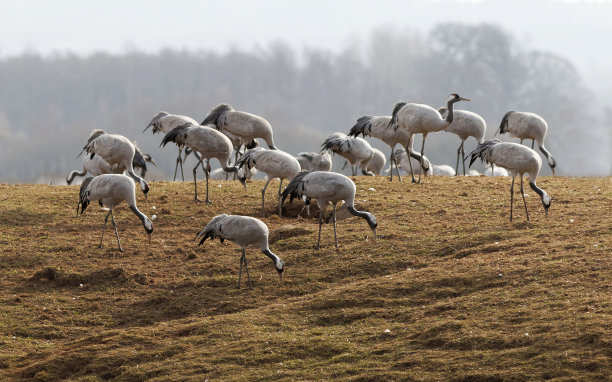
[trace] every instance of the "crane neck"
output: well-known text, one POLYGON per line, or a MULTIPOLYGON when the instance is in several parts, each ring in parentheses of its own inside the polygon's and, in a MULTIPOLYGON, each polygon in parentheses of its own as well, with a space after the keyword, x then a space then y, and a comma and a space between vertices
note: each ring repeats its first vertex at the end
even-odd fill
POLYGON ((451 124, 453 120, 454 115, 453 110, 453 106, 455 102, 454 100, 450 100, 448 101, 447 102, 447 115, 445 120, 446 120, 448 124, 451 124))
POLYGON ((368 212, 360 211, 356 210, 353 205, 349 205, 348 204, 347 209, 352 215, 357 216, 366 220, 371 229, 375 229, 377 225, 376 219, 375 218, 372 214, 368 212))
POLYGON ((135 204, 130 204, 129 207, 135 215, 139 217, 146 231, 148 232, 152 231, 152 225, 150 219, 143 213, 139 210, 138 209, 135 204))

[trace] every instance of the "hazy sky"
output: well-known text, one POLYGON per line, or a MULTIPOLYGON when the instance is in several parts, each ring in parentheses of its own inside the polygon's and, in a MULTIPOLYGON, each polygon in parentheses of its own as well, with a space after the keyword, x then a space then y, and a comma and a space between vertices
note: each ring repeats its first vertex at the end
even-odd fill
POLYGON ((528 48, 552 51, 568 58, 575 63, 590 85, 605 90, 612 89, 612 44, 608 43, 612 30, 612 1, 507 0, 420 0, 414 1, 366 0, 257 0, 196 1, 182 0, 161 1, 129 0, 84 1, 80 0, 0 0, 0 57, 12 56, 27 51, 49 53, 70 51, 82 55, 102 50, 117 53, 132 49, 154 52, 165 47, 225 51, 232 47, 250 50, 280 39, 297 48, 307 47, 339 50, 349 42, 365 41, 373 29, 387 26, 412 29, 424 32, 437 23, 447 21, 474 23, 488 22, 499 25, 518 39, 528 48))

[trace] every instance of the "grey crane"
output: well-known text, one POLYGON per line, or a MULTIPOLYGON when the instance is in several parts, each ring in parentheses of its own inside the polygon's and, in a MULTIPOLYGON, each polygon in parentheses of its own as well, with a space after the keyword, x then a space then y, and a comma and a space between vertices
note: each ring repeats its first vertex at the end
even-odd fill
MULTIPOLYGON (((350 137, 340 132, 334 133, 325 140, 321 146, 322 148, 321 152, 328 150, 341 156, 349 162, 351 166, 355 166, 361 169, 362 175, 375 175, 367 171, 367 165, 372 157, 373 155, 372 147, 368 142, 361 138, 350 137)), ((352 169, 352 176, 356 175, 354 167, 352 169)))
POLYGON ((544 141, 548 127, 546 121, 540 116, 534 113, 527 112, 509 111, 504 116, 496 133, 503 134, 508 133, 509 136, 519 138, 521 143, 526 139, 532 139, 532 143, 531 148, 534 149, 534 143, 538 143, 538 148, 547 159, 548 164, 551 169, 553 177, 555 173, 556 161, 544 145, 544 141))
MULTIPOLYGON (((98 155, 94 155, 93 159, 89 155, 84 155, 82 161, 83 171, 80 172, 76 170, 73 171, 67 176, 66 181, 69 186, 76 176, 82 177, 88 174, 91 176, 95 176, 103 174, 114 173, 122 173, 126 169, 121 169, 117 166, 112 167, 103 159, 98 155)), ((143 154, 141 150, 136 145, 134 141, 135 153, 132 164, 134 169, 140 168, 141 172, 140 176, 144 178, 147 170, 146 162, 149 162, 154 165, 158 166, 149 154, 143 154)))
MULTIPOLYGON (((278 192, 279 201, 278 208, 279 216, 282 216, 281 190, 284 179, 292 179, 300 170, 300 165, 296 158, 283 151, 275 149, 254 148, 256 149, 247 150, 245 154, 241 156, 236 164, 237 167, 246 167, 247 169, 256 168, 257 170, 266 174, 268 179, 262 190, 262 216, 265 216, 265 192, 270 182, 275 178, 279 178, 280 182, 278 192)), ((240 180, 244 182, 244 177, 240 180)))
POLYGON ((540 170, 542 161, 540 157, 534 150, 520 144, 507 142, 502 142, 497 139, 492 139, 479 144, 477 148, 467 156, 471 156, 470 165, 478 158, 487 162, 506 169, 509 171, 512 177, 512 182, 510 190, 511 201, 510 216, 510 222, 513 218, 513 206, 514 184, 516 176, 520 174, 521 184, 520 192, 523 198, 527 219, 530 221, 526 203, 523 186, 523 177, 526 172, 529 177, 529 185, 540 197, 544 208, 546 217, 551 204, 551 198, 547 193, 536 185, 536 180, 540 170))
POLYGON ((157 167, 157 163, 153 159, 149 153, 143 153, 141 149, 140 149, 135 141, 132 141, 135 148, 135 153, 133 161, 133 168, 135 169, 140 168, 140 175, 143 179, 145 177, 147 170, 147 161, 157 167))
POLYGON ((246 249, 249 245, 257 247, 268 257, 273 260, 275 268, 281 280, 284 269, 284 262, 276 255, 270 251, 268 241, 269 231, 267 225, 260 220, 255 218, 246 216, 221 214, 214 217, 197 236, 200 240, 199 245, 201 245, 209 238, 212 240, 219 238, 222 244, 226 240, 231 241, 240 246, 242 250, 242 254, 240 260, 240 266, 238 288, 240 287, 242 269, 244 264, 247 274, 249 286, 252 290, 252 283, 250 277, 246 255, 246 249))
POLYGON ((318 171, 312 172, 303 171, 296 175, 282 193, 282 202, 290 195, 290 203, 296 197, 301 199, 303 197, 315 199, 320 210, 318 239, 316 248, 320 250, 321 227, 323 223, 323 212, 329 203, 333 204, 332 222, 333 222, 335 246, 337 249, 338 245, 336 227, 336 206, 340 201, 344 201, 348 211, 353 215, 364 219, 372 230, 374 234, 374 240, 376 240, 377 221, 374 215, 370 213, 356 210, 354 206, 356 187, 353 181, 344 175, 338 173, 318 171))
POLYGON ((217 158, 223 169, 229 172, 234 172, 238 169, 229 165, 229 159, 231 155, 233 147, 229 138, 225 135, 211 127, 196 125, 189 123, 174 128, 165 135, 160 146, 164 146, 169 142, 173 142, 180 146, 187 147, 198 153, 200 157, 199 161, 193 169, 194 185, 194 201, 201 202, 198 198, 196 173, 198 168, 206 158, 206 166, 204 170, 206 181, 206 203, 211 203, 209 197, 209 188, 210 158, 217 158))
MULTIPOLYGON (((421 151, 421 163, 424 152, 424 146, 427 135, 432 132, 438 132, 446 129, 453 121, 454 114, 453 109, 453 104, 460 101, 471 101, 454 93, 447 98, 447 104, 448 112, 444 120, 438 111, 430 106, 422 104, 399 102, 395 104, 391 119, 388 125, 399 129, 403 129, 407 131, 411 137, 415 134, 422 134, 423 136, 421 151)), ((412 182, 416 182, 411 162, 409 162, 411 170, 412 182)), ((421 181, 421 169, 419 172, 419 184, 421 181)))
POLYGON ((379 150, 375 148, 372 148, 373 153, 372 157, 366 166, 366 171, 374 174, 375 175, 381 175, 386 163, 386 159, 383 153, 379 150))
MULTIPOLYGON (((407 149, 411 157, 420 160, 420 155, 413 150, 413 140, 411 135, 408 131, 401 129, 396 129, 389 124, 392 116, 376 116, 366 115, 359 118, 356 123, 351 129, 348 136, 358 137, 360 133, 363 137, 370 136, 381 140, 391 148, 391 153, 390 158, 391 168, 395 164, 396 170, 398 164, 394 158, 394 149, 397 144, 407 149)), ((393 178, 393 171, 391 171, 390 182, 393 178)), ((401 177, 398 170, 398 178, 401 182, 401 177)))
POLYGON ((134 181, 138 182, 145 196, 145 202, 149 191, 149 185, 143 178, 134 173, 133 162, 136 150, 132 142, 127 138, 118 134, 108 134, 101 130, 94 130, 91 135, 86 145, 83 149, 88 153, 91 160, 96 155, 100 156, 111 168, 116 168, 117 170, 112 172, 121 172, 125 171, 134 181))
POLYGON ((264 140, 270 149, 276 149, 273 139, 273 131, 269 122, 262 117, 243 111, 237 111, 231 106, 227 104, 219 104, 209 112, 202 123, 202 125, 213 124, 219 130, 225 130, 241 138, 245 142, 250 142, 256 138, 260 138, 264 140))
MULTIPOLYGON (((171 114, 164 111, 159 111, 153 118, 143 131, 146 131, 151 125, 153 134, 160 132, 166 134, 176 127, 186 124, 198 125, 197 121, 187 116, 183 115, 171 114)), ((190 150, 185 150, 185 155, 183 159, 182 154, 184 147, 179 145, 179 153, 176 160, 174 176, 173 177, 173 181, 175 181, 179 164, 180 166, 182 179, 184 182, 183 163, 184 161, 191 152, 190 150)), ((201 158, 195 153, 198 160, 201 158)))
POLYGON ((332 159, 330 153, 326 151, 321 153, 311 152, 302 152, 298 153, 295 157, 300 164, 302 170, 309 171, 331 171, 332 165, 332 159))
MULTIPOLYGON (((409 172, 410 170, 410 166, 413 164, 408 162, 418 162, 419 166, 421 163, 420 157, 417 158, 412 156, 409 156, 406 151, 402 146, 393 153, 393 158, 392 162, 396 162, 396 168, 399 174, 399 169, 403 169, 404 171, 409 172)), ((431 174, 431 164, 427 157, 423 156, 422 166, 421 171, 426 175, 431 174)), ((413 165, 416 166, 416 163, 413 165)))
POLYGON ((105 218, 99 248, 102 248, 103 239, 106 225, 110 214, 116 237, 119 251, 123 252, 118 234, 113 212, 113 208, 125 200, 131 210, 142 222, 143 226, 149 237, 149 245, 151 242, 151 235, 153 231, 153 225, 150 219, 137 208, 135 194, 135 184, 130 178, 122 174, 103 174, 95 177, 89 177, 84 180, 81 185, 79 195, 79 203, 77 207, 77 215, 79 212, 79 207, 81 207, 80 214, 82 214, 89 204, 93 201, 98 201, 101 206, 107 206, 109 211, 105 218))
MULTIPOLYGON (((455 134, 461 139, 461 143, 457 151, 457 158, 455 171, 454 175, 458 175, 459 157, 461 153, 462 160, 463 175, 466 176, 464 144, 469 137, 473 137, 477 140, 478 144, 482 143, 484 140, 486 129, 486 122, 481 116, 474 112, 463 110, 454 110, 454 117, 452 123, 447 127, 445 131, 455 134)), ((438 109, 443 118, 445 118, 448 111, 448 107, 442 107, 438 109)))

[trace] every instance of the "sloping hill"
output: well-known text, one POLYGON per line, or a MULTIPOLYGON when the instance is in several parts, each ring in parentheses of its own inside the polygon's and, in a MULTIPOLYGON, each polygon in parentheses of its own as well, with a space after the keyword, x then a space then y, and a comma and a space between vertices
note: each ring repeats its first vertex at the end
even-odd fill
POLYGON ((253 248, 247 251, 254 290, 238 289, 239 248, 231 243, 207 242, 199 248, 194 237, 212 216, 221 213, 259 215, 261 181, 251 182, 246 194, 237 182, 211 182, 211 206, 193 202, 193 183, 152 183, 147 205, 139 192, 139 206, 148 216, 157 215, 151 247, 139 220, 124 206, 117 209, 116 218, 125 253, 117 252, 112 230, 108 230, 102 250, 98 246, 104 215, 94 203, 83 215, 75 218, 78 187, 0 184, 0 380, 278 380, 608 380, 612 375, 612 217, 612 181, 608 178, 540 178, 538 183, 554 200, 547 221, 537 195, 528 189, 528 204, 532 222, 526 222, 519 193, 513 223, 508 222, 510 179, 477 177, 457 178, 428 177, 424 185, 390 182, 386 178, 357 177, 357 207, 374 213, 380 225, 376 242, 364 220, 354 218, 338 221, 339 249, 334 249, 332 225, 323 225, 322 250, 315 251, 318 223, 314 217, 296 219, 303 205, 295 200, 282 220, 275 214, 274 191, 269 192, 266 222, 271 230, 271 249, 287 263, 281 284, 271 261, 253 248))

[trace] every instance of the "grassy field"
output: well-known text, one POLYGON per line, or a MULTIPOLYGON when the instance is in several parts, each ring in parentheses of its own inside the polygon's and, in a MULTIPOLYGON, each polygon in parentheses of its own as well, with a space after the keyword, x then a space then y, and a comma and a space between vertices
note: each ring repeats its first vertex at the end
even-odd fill
POLYGON ((198 248, 195 236, 216 213, 259 215, 261 181, 251 182, 246 194, 237 182, 211 182, 211 206, 193 202, 193 183, 152 183, 147 205, 138 190, 139 207, 147 216, 157 215, 151 247, 141 223, 124 204, 115 211, 124 253, 118 252, 112 229, 106 232, 103 249, 97 248, 105 213, 94 202, 82 216, 76 217, 78 186, 0 185, 0 380, 158 380, 228 381, 255 380, 400 380, 431 381, 612 380, 612 182, 610 178, 540 178, 537 183, 554 198, 547 220, 537 194, 527 189, 531 222, 527 222, 518 192, 514 222, 508 222, 510 178, 460 177, 428 177, 423 185, 389 182, 387 178, 357 177, 357 208, 375 213, 379 223, 377 242, 364 220, 354 218, 338 221, 339 249, 334 249, 332 225, 323 226, 321 251, 314 250, 318 226, 316 218, 296 218, 303 205, 295 200, 280 219, 276 214, 276 181, 269 187, 266 223, 271 230, 270 248, 287 263, 281 284, 270 260, 254 248, 247 251, 254 289, 237 288, 240 249, 231 243, 207 242, 198 248))

